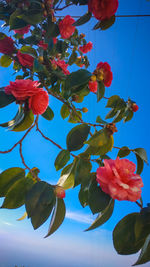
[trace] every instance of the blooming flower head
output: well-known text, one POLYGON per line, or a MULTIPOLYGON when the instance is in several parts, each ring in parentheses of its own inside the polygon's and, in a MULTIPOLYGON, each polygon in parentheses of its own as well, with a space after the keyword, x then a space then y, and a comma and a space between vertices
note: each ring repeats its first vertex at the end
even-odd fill
POLYGON ((90 51, 91 51, 91 50, 93 46, 92 42, 88 42, 87 44, 79 47, 79 49, 82 53, 86 53, 90 51))
POLYGON ((97 81, 89 81, 88 86, 89 86, 89 90, 92 92, 96 93, 98 88, 98 86, 97 81))
POLYGON ((11 82, 10 80, 10 85, 6 86, 5 89, 5 93, 7 94, 11 94, 18 100, 25 100, 32 96, 36 94, 40 91, 44 89, 43 88, 39 88, 40 84, 38 81, 33 81, 29 79, 25 80, 24 79, 20 79, 19 81, 17 78, 15 82, 11 82))
POLYGON ((46 43, 42 40, 38 43, 39 48, 40 47, 44 49, 42 50, 46 50, 48 48, 48 44, 46 43))
POLYGON ((38 115, 39 115, 43 114, 46 110, 48 106, 49 101, 49 97, 47 92, 42 89, 42 90, 37 93, 29 98, 29 108, 32 110, 33 114, 38 115))
POLYGON ((103 191, 108 194, 114 199, 123 200, 127 200, 135 202, 136 201, 141 197, 141 187, 143 187, 143 183, 141 177, 133 172, 137 171, 136 170, 136 165, 132 162, 127 159, 121 159, 117 158, 116 160, 109 159, 109 160, 105 159, 104 162, 104 167, 99 167, 97 170, 97 181, 100 185, 103 191))
POLYGON ((69 15, 65 16, 59 23, 59 29, 61 36, 63 39, 67 39, 71 37, 69 36, 72 36, 75 30, 75 26, 71 25, 76 21, 69 15))
POLYGON ((110 86, 112 82, 113 76, 110 65, 106 62, 102 63, 104 62, 99 62, 101 63, 98 63, 96 68, 97 76, 97 80, 102 81, 103 81, 104 85, 107 87, 109 87, 110 86))
POLYGON ((31 56, 27 54, 22 53, 19 51, 18 50, 17 56, 19 61, 21 65, 27 67, 28 66, 29 67, 33 67, 34 58, 31 56))
POLYGON ((31 26, 29 25, 28 25, 24 27, 19 29, 14 30, 14 32, 18 34, 23 35, 29 32, 29 30, 31 26))
POLYGON ((64 60, 59 60, 58 58, 57 62, 55 59, 51 60, 51 63, 55 70, 57 67, 57 66, 60 67, 65 75, 69 75, 70 73, 67 69, 67 68, 69 64, 66 64, 64 60))
POLYGON ((118 8, 118 0, 89 0, 88 3, 88 7, 90 12, 92 12, 95 18, 102 21, 103 20, 108 19, 113 16, 116 12, 118 8))
POLYGON ((12 54, 15 49, 14 44, 14 42, 12 38, 10 37, 5 36, 5 37, 0 39, 0 53, 6 54, 8 55, 12 54))

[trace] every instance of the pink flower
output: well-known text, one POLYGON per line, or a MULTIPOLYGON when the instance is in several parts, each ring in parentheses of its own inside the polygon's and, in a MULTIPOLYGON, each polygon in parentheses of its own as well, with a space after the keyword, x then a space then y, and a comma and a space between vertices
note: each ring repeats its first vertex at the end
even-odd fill
POLYGON ((143 183, 141 177, 133 172, 137 171, 136 170, 136 165, 132 162, 127 159, 121 159, 117 158, 116 160, 109 159, 109 160, 105 159, 104 162, 104 167, 99 167, 97 170, 97 179, 96 179, 103 191, 108 194, 114 199, 123 200, 127 200, 135 202, 137 200, 141 197, 141 187, 143 187, 143 183))
POLYGON ((62 19, 59 23, 59 29, 61 36, 63 39, 67 39, 71 37, 69 36, 72 36, 75 30, 75 26, 72 26, 72 24, 76 21, 69 15, 68 15, 63 18, 65 19, 62 19))
POLYGON ((43 90, 43 88, 39 88, 40 84, 38 81, 33 81, 29 79, 25 80, 22 79, 18 80, 16 79, 15 83, 10 81, 10 85, 6 86, 5 89, 5 93, 7 94, 11 94, 18 100, 25 100, 43 90))
POLYGON ((20 34, 20 35, 24 35, 24 34, 28 33, 31 26, 29 25, 26 26, 26 27, 14 30, 14 32, 20 34))
POLYGON ((89 85, 88 83, 89 89, 90 91, 95 93, 96 91, 97 93, 98 86, 97 81, 89 81, 89 85))
POLYGON ((88 7, 90 12, 92 12, 95 18, 99 20, 103 20, 108 19, 113 16, 116 12, 118 8, 118 0, 89 0, 88 3, 88 7))
POLYGON ((1 38, 0 41, 0 53, 7 54, 9 55, 12 54, 15 49, 14 44, 14 42, 12 38, 10 37, 4 36, 4 38, 1 38))
POLYGON ((19 61, 21 65, 27 67, 28 66, 29 67, 33 67, 34 58, 31 56, 27 54, 22 53, 19 51, 18 50, 17 56, 19 61))
POLYGON ((91 51, 91 50, 93 46, 92 42, 88 42, 87 44, 79 47, 79 49, 82 53, 86 53, 90 51, 91 51))
POLYGON ((43 41, 45 40, 41 40, 38 44, 39 47, 43 48, 43 50, 46 50, 48 48, 48 44, 43 41))
POLYGON ((33 114, 38 115, 39 115, 43 114, 46 110, 48 106, 49 101, 49 97, 47 92, 42 89, 40 90, 42 91, 40 91, 34 95, 29 98, 29 108, 32 110, 33 114))
POLYGON ((99 64, 98 62, 96 69, 98 72, 97 79, 101 81, 103 81, 104 85, 107 87, 109 87, 111 85, 113 78, 113 76, 110 65, 106 62, 102 63, 104 62, 100 62, 99 64))
POLYGON ((51 59, 51 63, 54 68, 58 67, 56 66, 60 67, 65 75, 69 75, 70 73, 67 69, 67 68, 69 64, 66 64, 64 60, 59 60, 58 58, 57 62, 54 58, 52 61, 51 59))

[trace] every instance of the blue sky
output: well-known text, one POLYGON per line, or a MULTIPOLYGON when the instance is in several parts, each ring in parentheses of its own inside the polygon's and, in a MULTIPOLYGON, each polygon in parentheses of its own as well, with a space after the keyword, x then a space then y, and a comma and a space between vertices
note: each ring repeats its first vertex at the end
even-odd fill
MULTIPOLYGON (((111 232, 117 222, 127 214, 139 210, 134 203, 124 201, 120 202, 116 201, 116 206, 112 217, 110 221, 102 227, 91 232, 84 233, 83 230, 86 229, 93 219, 89 209, 83 209, 78 202, 78 188, 67 191, 65 200, 67 209, 67 217, 59 230, 47 239, 42 239, 47 231, 49 222, 48 221, 39 229, 34 231, 29 220, 25 220, 21 222, 16 221, 24 212, 24 208, 20 208, 16 210, 0 210, 0 246, 1 256, 0 267, 11 267, 15 265, 29 267, 60 267, 78 267, 82 266, 91 267, 121 267, 119 266, 127 267, 136 261, 137 255, 127 256, 120 256, 113 250, 111 232)), ((88 41, 92 41, 94 46, 92 51, 88 54, 91 64, 88 70, 93 71, 100 61, 107 62, 111 65, 113 73, 113 82, 111 87, 106 89, 106 96, 118 94, 126 100, 129 96, 138 103, 139 110, 135 115, 132 121, 125 124, 121 122, 117 124, 118 132, 114 135, 115 142, 115 146, 122 146, 126 145, 131 148, 142 147, 147 148, 148 158, 150 158, 149 141, 150 130, 149 123, 149 103, 150 91, 149 69, 150 55, 149 51, 150 43, 149 31, 150 25, 150 17, 143 18, 118 18, 114 26, 106 31, 92 31, 92 27, 97 20, 93 19, 87 24, 78 28, 80 32, 84 32, 88 41)), ((34 130, 23 143, 23 151, 27 164, 31 167, 37 166, 41 171, 40 178, 51 183, 55 184, 59 178, 60 172, 56 172, 54 166, 54 159, 60 151, 38 135, 34 130)), ((56 115, 52 122, 48 122, 41 118, 39 124, 45 134, 65 148, 65 138, 68 132, 74 125, 69 124, 61 119, 59 110, 61 106, 56 100, 50 97, 50 105, 56 115)), ((150 2, 144 0, 120 1, 117 14, 150 14, 150 2)), ((97 104, 95 95, 91 93, 79 107, 88 106, 89 112, 83 116, 85 121, 95 121, 97 114, 104 118, 106 113, 105 109, 106 99, 97 104)), ((5 150, 13 145, 24 134, 5 131, 2 127, 0 130, 1 137, 0 142, 0 150, 5 150)), ((0 155, 0 169, 3 170, 15 166, 22 166, 17 148, 12 153, 4 155, 0 155)), ((149 167, 145 166, 142 176, 144 187, 142 193, 145 206, 150 201, 149 196, 149 167)), ((3 122, 13 118, 14 114, 17 109, 16 104, 10 106, 0 110, 0 121, 3 122)), ((12 69, 5 69, 0 67, 0 86, 6 86, 9 82, 9 80, 13 80, 12 69)), ((70 15, 74 15, 86 12, 85 6, 78 9, 74 8, 67 9, 70 15)), ((114 150, 110 155, 115 158, 118 152, 114 150)), ((135 161, 134 155, 128 158, 135 161)), ((63 11, 62 15, 67 13, 63 11)))

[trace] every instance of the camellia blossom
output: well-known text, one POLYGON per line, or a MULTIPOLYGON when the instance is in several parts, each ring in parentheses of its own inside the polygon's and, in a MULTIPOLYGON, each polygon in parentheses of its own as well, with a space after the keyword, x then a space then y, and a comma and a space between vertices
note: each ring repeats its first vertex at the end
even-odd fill
POLYGON ((75 30, 75 26, 71 25, 76 21, 69 15, 65 16, 59 23, 59 29, 61 36, 63 39, 67 39, 71 37, 69 36, 72 36, 75 30))
POLYGON ((127 200, 135 202, 136 201, 141 197, 141 187, 143 187, 143 183, 141 177, 137 174, 133 173, 136 171, 136 165, 132 162, 127 159, 120 159, 118 156, 116 160, 109 159, 105 159, 104 162, 104 167, 99 167, 97 170, 97 179, 96 179, 103 191, 108 194, 114 199, 123 200, 127 200))
POLYGON ((98 86, 97 81, 89 81, 88 85, 89 87, 89 89, 90 91, 95 93, 96 91, 97 93, 98 86))
POLYGON ((34 113, 32 114, 39 115, 43 114, 46 110, 48 106, 49 101, 49 97, 47 92, 43 90, 40 91, 36 94, 30 97, 29 100, 29 107, 32 111, 34 113))
POLYGON ((66 64, 64 60, 59 60, 58 58, 57 62, 54 58, 52 61, 51 59, 51 63, 54 68, 57 68, 57 66, 60 67, 65 75, 69 75, 70 73, 68 69, 67 71, 67 67, 70 65, 68 64, 66 64))
POLYGON ((90 12, 92 12, 95 18, 102 21, 103 20, 111 18, 116 12, 118 8, 119 2, 118 4, 118 0, 89 0, 88 3, 88 8, 90 12))
POLYGON ((30 55, 22 53, 19 51, 18 51, 17 55, 18 59, 21 64, 21 65, 27 67, 25 66, 32 67, 33 67, 34 58, 30 55))
POLYGON ((19 79, 21 80, 16 79, 15 82, 10 81, 10 85, 9 85, 5 87, 5 93, 7 94, 11 94, 18 100, 25 100, 43 90, 43 88, 39 88, 40 84, 38 81, 33 81, 29 79, 25 80, 23 79, 19 79))
POLYGON ((41 40, 38 44, 39 47, 43 48, 43 50, 46 50, 48 48, 48 44, 43 41, 45 40, 41 40))
POLYGON ((94 47, 93 46, 92 42, 88 42, 87 44, 79 47, 79 49, 82 53, 86 53, 90 51, 92 51, 90 50, 94 47))
POLYGON ((102 63, 104 62, 99 62, 101 63, 98 63, 96 68, 97 74, 97 78, 98 80, 103 81, 104 85, 107 87, 109 87, 110 86, 112 82, 113 76, 110 65, 106 62, 102 63))
POLYGON ((139 108, 137 104, 135 103, 133 103, 131 108, 132 108, 133 113, 134 112, 138 111, 139 108))
POLYGON ((14 42, 12 38, 10 37, 5 36, 4 38, 0 39, 0 53, 6 54, 8 55, 12 54, 15 49, 14 44, 14 42))
POLYGON ((14 30, 14 32, 18 34, 23 35, 29 32, 29 30, 31 26, 32 25, 28 25, 24 27, 19 29, 14 30))

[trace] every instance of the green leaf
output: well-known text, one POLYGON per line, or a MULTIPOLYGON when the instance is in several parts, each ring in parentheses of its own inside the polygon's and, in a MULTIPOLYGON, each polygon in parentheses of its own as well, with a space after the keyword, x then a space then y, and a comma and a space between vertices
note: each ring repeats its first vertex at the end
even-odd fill
POLYGON ((28 25, 28 23, 21 18, 20 15, 20 11, 18 8, 16 11, 11 14, 9 21, 10 30, 19 29, 24 27, 28 25))
POLYGON ((98 83, 97 96, 97 102, 99 102, 104 96, 105 92, 105 88, 104 83, 99 81, 98 83))
POLYGON ((139 251, 142 246, 144 242, 144 240, 136 240, 135 231, 135 226, 136 222, 140 215, 138 214, 140 213, 131 213, 123 218, 116 226, 113 232, 113 240, 114 246, 118 254, 124 255, 128 255, 133 254, 139 251))
POLYGON ((72 24, 75 26, 80 26, 84 24, 90 20, 92 16, 92 13, 90 12, 88 12, 82 16, 74 23, 72 24))
POLYGON ((47 219, 52 211, 53 207, 55 204, 55 196, 54 191, 52 186, 45 182, 41 181, 33 185, 33 186, 29 192, 27 193, 25 201, 26 210, 29 218, 31 217, 31 221, 34 228, 35 229, 36 229, 42 225, 47 219))
POLYGON ((89 206, 93 214, 103 211, 108 205, 111 199, 109 195, 103 192, 101 188, 99 187, 101 186, 98 186, 96 181, 93 181, 90 186, 89 189, 89 206))
POLYGON ((117 95, 113 95, 115 96, 110 97, 107 103, 106 107, 117 108, 118 109, 126 107, 126 104, 123 99, 122 99, 117 95))
POLYGON ((88 187, 85 187, 81 186, 81 188, 79 192, 78 196, 80 203, 81 204, 83 208, 87 206, 88 205, 88 201, 89 197, 88 196, 89 192, 88 187))
POLYGON ((69 59, 68 64, 71 65, 74 63, 75 63, 76 60, 78 55, 77 54, 75 51, 73 51, 69 59))
POLYGON ((119 151, 117 156, 121 158, 128 156, 130 153, 130 149, 128 147, 124 146, 125 147, 122 147, 119 151))
POLYGON ((38 12, 40 13, 36 12, 35 14, 34 10, 30 9, 32 10, 28 10, 26 14, 23 14, 19 16, 20 18, 28 24, 33 25, 35 25, 41 22, 43 18, 43 12, 38 12))
POLYGON ((48 106, 46 110, 42 115, 42 117, 43 117, 47 120, 49 121, 53 119, 54 117, 54 113, 52 109, 48 106))
POLYGON ((34 120, 34 116, 31 110, 30 110, 26 112, 25 111, 24 116, 21 121, 17 119, 19 119, 18 117, 16 120, 12 121, 11 122, 9 126, 10 126, 9 129, 16 132, 24 131, 26 130, 33 124, 34 120))
POLYGON ((10 168, 4 171, 0 174, 0 197, 4 197, 7 193, 10 187, 17 181, 25 177, 25 173, 24 169, 16 167, 12 167, 14 168, 10 168))
POLYGON ((146 207, 146 208, 141 209, 139 216, 136 221, 135 226, 135 233, 136 241, 138 242, 142 240, 145 240, 146 238, 150 233, 150 207, 146 207))
POLYGON ((43 72, 44 70, 44 66, 39 62, 37 58, 34 59, 33 70, 35 72, 43 72))
POLYGON ((70 111, 67 105, 65 104, 63 104, 61 108, 60 114, 61 112, 61 117, 64 119, 68 117, 70 113, 70 111))
POLYGON ((46 33, 46 38, 55 37, 57 37, 58 36, 60 32, 59 33, 59 28, 57 24, 53 23, 52 21, 48 19, 48 25, 46 33))
POLYGON ((90 176, 90 172, 92 168, 91 162, 87 160, 80 158, 77 163, 76 167, 75 176, 75 182, 74 187, 80 184, 81 183, 85 184, 84 183, 88 180, 89 180, 90 176))
POLYGON ((107 122, 103 120, 100 116, 97 116, 96 121, 97 123, 104 124, 104 125, 109 124, 107 122))
POLYGON ((77 112, 72 111, 70 114, 68 121, 70 123, 77 123, 81 122, 82 117, 82 113, 79 111, 75 111, 77 112))
POLYGON ((2 108, 10 104, 15 101, 15 99, 13 95, 7 95, 4 90, 4 88, 0 88, 0 108, 2 108))
POLYGON ((58 155, 55 161, 55 165, 56 171, 57 171, 64 167, 70 159, 70 154, 68 150, 62 150, 58 155))
POLYGON ((99 26, 99 27, 101 30, 105 30, 109 28, 115 23, 115 20, 116 18, 114 14, 111 18, 100 21, 99 26))
POLYGON ((75 151, 81 149, 83 147, 84 143, 86 140, 90 131, 90 127, 86 124, 83 124, 79 125, 75 127, 68 133, 66 142, 67 144, 67 149, 70 151, 75 151))
POLYGON ((9 189, 5 197, 5 199, 2 205, 2 208, 13 209, 15 209, 21 207, 25 202, 25 196, 28 191, 32 186, 34 183, 32 179, 24 178, 17 180, 9 189))
POLYGON ((123 110, 118 110, 118 111, 114 118, 113 123, 116 123, 121 121, 124 117, 124 113, 125 109, 121 109, 123 110))
POLYGON ((133 266, 134 266, 138 265, 143 264, 150 261, 150 235, 147 236, 149 237, 147 237, 143 246, 139 257, 137 261, 133 266))
POLYGON ((59 178, 58 185, 63 187, 65 190, 68 189, 72 188, 74 186, 75 178, 76 164, 77 166, 78 159, 75 159, 73 163, 74 164, 70 164, 68 165, 62 170, 60 180, 59 178))
POLYGON ((108 113, 105 118, 105 119, 109 119, 112 118, 117 114, 118 110, 114 108, 112 108, 108 113))
POLYGON ((134 113, 131 109, 127 109, 129 110, 126 110, 124 118, 124 122, 130 121, 132 118, 134 113))
POLYGON ((114 208, 114 200, 111 200, 107 207, 101 212, 100 213, 97 217, 96 219, 89 228, 84 231, 87 231, 92 230, 97 228, 98 227, 102 225, 109 220, 112 215, 114 208))
POLYGON ((0 59, 0 66, 5 67, 9 67, 12 62, 12 59, 7 55, 2 55, 0 59))
POLYGON ((45 238, 49 236, 55 232, 63 222, 65 217, 66 210, 64 200, 59 198, 56 199, 56 204, 54 208, 53 214, 51 220, 49 228, 48 233, 45 237, 45 238))
POLYGON ((143 148, 137 148, 133 150, 134 153, 138 155, 141 159, 145 161, 145 163, 149 164, 148 163, 148 160, 146 150, 143 148))
POLYGON ((22 46, 20 50, 21 53, 30 55, 34 57, 37 57, 37 53, 35 49, 30 46, 22 46))
POLYGON ((137 169, 136 173, 140 175, 142 173, 144 166, 144 162, 136 153, 135 156, 136 154, 137 164, 137 169))

